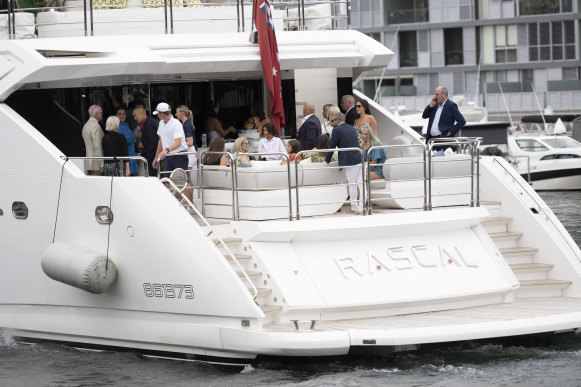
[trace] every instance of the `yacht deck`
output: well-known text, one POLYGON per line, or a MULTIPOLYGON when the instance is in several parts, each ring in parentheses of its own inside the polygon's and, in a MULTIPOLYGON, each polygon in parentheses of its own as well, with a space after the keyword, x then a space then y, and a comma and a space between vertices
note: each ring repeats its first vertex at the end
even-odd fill
MULTIPOLYGON (((428 328, 435 337, 444 329, 461 330, 469 325, 483 327, 491 323, 497 327, 505 323, 518 322, 523 326, 523 320, 536 319, 538 323, 542 319, 553 320, 553 324, 561 320, 564 324, 561 329, 568 329, 581 326, 581 298, 554 297, 542 298, 517 299, 508 303, 497 304, 440 311, 371 318, 316 322, 315 331, 350 330, 377 330, 388 331, 393 330, 392 336, 406 335, 405 331, 419 331, 428 328), (574 319, 579 325, 570 324, 574 319)), ((295 331, 294 323, 274 323, 263 326, 265 330, 277 332, 295 331)), ((305 321, 300 323, 301 327, 307 328, 309 324, 305 321)))

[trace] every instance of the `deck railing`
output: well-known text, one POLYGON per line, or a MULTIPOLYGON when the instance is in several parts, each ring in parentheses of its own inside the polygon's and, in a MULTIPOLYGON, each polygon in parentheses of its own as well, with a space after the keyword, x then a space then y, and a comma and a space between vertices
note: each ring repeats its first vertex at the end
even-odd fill
MULTIPOLYGON (((152 8, 163 9, 164 34, 174 34, 175 16, 180 14, 180 10, 187 8, 213 8, 224 7, 236 9, 236 16, 213 16, 207 19, 198 19, 194 21, 201 22, 231 21, 238 32, 249 32, 253 30, 252 19, 253 1, 247 0, 215 1, 203 3, 189 3, 177 8, 178 1, 164 0, 162 4, 145 4, 141 7, 132 5, 103 5, 92 0, 84 0, 82 6, 74 6, 65 5, 63 0, 55 0, 47 1, 45 6, 41 7, 23 8, 17 6, 17 0, 7 0, 8 9, 0 10, 0 15, 7 15, 8 39, 16 39, 16 13, 29 12, 29 13, 83 11, 84 36, 93 36, 95 32, 94 10, 109 10, 113 12, 117 9, 152 8)), ((271 7, 276 11, 273 15, 273 21, 282 21, 283 30, 336 29, 351 29, 351 0, 281 0, 279 1, 271 1, 271 7)), ((143 20, 142 23, 147 23, 151 20, 143 20)), ((132 33, 128 29, 125 33, 132 33)))

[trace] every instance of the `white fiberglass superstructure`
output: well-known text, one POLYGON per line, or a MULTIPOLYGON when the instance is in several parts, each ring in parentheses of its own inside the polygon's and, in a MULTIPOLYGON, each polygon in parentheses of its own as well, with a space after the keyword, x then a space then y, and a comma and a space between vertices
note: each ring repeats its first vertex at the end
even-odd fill
MULTIPOLYGON (((285 167, 264 165, 251 168, 210 167, 199 172, 196 212, 180 194, 176 196, 155 177, 111 177, 86 175, 81 165, 66 157, 75 156, 68 138, 80 143, 80 132, 47 126, 45 121, 70 115, 63 106, 52 107, 68 92, 85 97, 94 89, 133 84, 173 84, 262 78, 258 47, 248 42, 248 33, 164 35, 160 36, 67 38, 0 42, 0 134, 1 180, 0 201, 0 326, 4 333, 28 339, 51 340, 102 347, 131 348, 155 356, 253 361, 257 356, 327 356, 407 350, 423 344, 554 332, 581 327, 581 251, 537 193, 500 157, 475 158, 476 139, 457 140, 464 153, 431 159, 418 135, 370 100, 383 144, 399 144, 384 167, 385 181, 373 181, 367 215, 357 216, 336 211, 346 199, 345 182, 334 168, 312 162, 285 167), (104 258, 117 271, 113 282, 93 293, 49 277, 47 271, 70 278, 85 253, 104 258), (258 173, 284 173, 289 179, 262 178, 258 173), (48 255, 63 266, 48 268, 42 262, 48 255), (55 114, 35 117, 32 113, 44 107, 55 114)), ((278 32, 282 79, 291 80, 294 101, 336 101, 346 78, 349 82, 368 69, 386 66, 392 55, 384 46, 356 31, 278 32)), ((89 274, 79 269, 79 283, 89 274)))

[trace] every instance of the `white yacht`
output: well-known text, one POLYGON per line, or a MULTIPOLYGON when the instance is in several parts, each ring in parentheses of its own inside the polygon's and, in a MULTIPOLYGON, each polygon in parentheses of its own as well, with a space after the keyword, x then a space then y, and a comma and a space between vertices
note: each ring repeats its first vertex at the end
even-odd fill
POLYGON ((519 131, 507 137, 508 159, 516 169, 531 185, 535 190, 581 190, 581 143, 566 135, 564 125, 559 119, 555 126, 555 130, 550 133, 544 130, 528 132, 519 131))
MULTIPOLYGON (((262 92, 262 73, 258 46, 248 41, 248 32, 235 32, 45 38, 0 41, 0 160, 3 166, 0 172, 0 326, 3 334, 27 340, 50 340, 81 346, 133 349, 150 356, 212 361, 248 363, 261 356, 326 356, 391 352, 417 348, 424 344, 558 332, 581 327, 581 251, 535 190, 501 157, 477 157, 478 138, 454 139, 458 153, 432 159, 420 136, 373 102, 369 101, 389 157, 383 168, 385 179, 372 182, 363 217, 346 213, 346 179, 335 165, 308 161, 281 166, 279 162, 257 161, 251 168, 203 166, 189 179, 196 189, 191 201, 175 170, 173 178, 91 176, 84 172, 81 134, 82 116, 89 104, 101 102, 106 90, 150 90, 150 98, 195 103, 197 98, 250 89, 262 92)), ((382 44, 354 30, 277 31, 287 123, 304 101, 312 101, 319 107, 351 92, 352 81, 368 70, 386 66, 392 55, 382 44)), ((48 15, 65 20, 67 15, 48 15)))

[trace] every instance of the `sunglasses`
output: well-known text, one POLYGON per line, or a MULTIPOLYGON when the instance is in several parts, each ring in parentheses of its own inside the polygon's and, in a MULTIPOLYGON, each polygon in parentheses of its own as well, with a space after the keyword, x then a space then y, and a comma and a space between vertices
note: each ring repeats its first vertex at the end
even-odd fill
POLYGON ((355 107, 358 108, 362 107, 362 105, 360 104, 356 104, 355 107))

